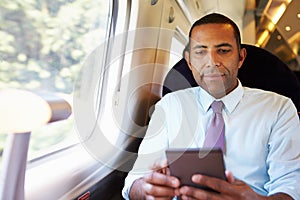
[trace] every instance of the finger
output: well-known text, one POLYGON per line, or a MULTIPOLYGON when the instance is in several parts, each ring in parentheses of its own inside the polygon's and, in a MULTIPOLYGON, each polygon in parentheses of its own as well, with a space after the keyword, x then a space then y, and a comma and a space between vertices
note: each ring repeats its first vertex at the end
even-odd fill
POLYGON ((145 198, 147 200, 171 200, 174 198, 172 197, 154 197, 150 195, 146 195, 145 198))
POLYGON ((176 177, 170 176, 156 172, 153 172, 145 176, 144 177, 144 181, 152 184, 157 185, 165 186, 173 188, 178 188, 180 184, 179 180, 176 177))
POLYGON ((166 168, 166 173, 167 175, 171 175, 170 169, 168 168, 166 168))
POLYGON ((182 197, 181 195, 181 200, 197 200, 195 198, 183 195, 182 197))
POLYGON ((155 197, 150 195, 146 195, 145 198, 145 200, 155 200, 155 197))
POLYGON ((220 199, 219 194, 217 193, 204 190, 193 187, 185 186, 181 188, 180 189, 180 195, 182 195, 181 197, 183 200, 188 199, 209 199, 213 200, 216 199, 220 199))
POLYGON ((167 170, 167 160, 165 159, 160 159, 156 161, 151 168, 154 172, 155 171, 165 174, 167 173, 166 168, 167 170))
POLYGON ((167 160, 165 159, 160 159, 156 161, 155 161, 152 167, 150 168, 153 169, 158 169, 167 167, 167 160))
POLYGON ((197 184, 208 187, 218 192, 223 193, 227 193, 231 191, 230 189, 231 187, 230 183, 228 183, 228 182, 218 178, 211 177, 198 174, 192 176, 192 181, 197 184))
POLYGON ((225 171, 225 174, 228 182, 230 183, 234 183, 235 181, 235 179, 231 171, 225 171))
POLYGON ((152 185, 148 183, 146 183, 143 185, 143 189, 146 195, 150 197, 148 198, 155 197, 155 199, 160 198, 170 198, 175 196, 175 192, 173 188, 162 186, 156 185, 152 185))

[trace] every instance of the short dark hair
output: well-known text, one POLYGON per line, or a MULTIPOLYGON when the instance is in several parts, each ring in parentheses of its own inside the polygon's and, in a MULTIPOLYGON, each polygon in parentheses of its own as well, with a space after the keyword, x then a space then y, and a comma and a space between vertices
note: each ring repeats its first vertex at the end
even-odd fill
POLYGON ((189 41, 188 46, 190 46, 190 42, 192 31, 196 26, 207 24, 228 24, 232 26, 238 47, 239 50, 241 47, 241 38, 239 29, 237 25, 229 18, 221 14, 217 13, 213 13, 211 14, 205 15, 205 16, 197 20, 192 26, 189 33, 189 41))

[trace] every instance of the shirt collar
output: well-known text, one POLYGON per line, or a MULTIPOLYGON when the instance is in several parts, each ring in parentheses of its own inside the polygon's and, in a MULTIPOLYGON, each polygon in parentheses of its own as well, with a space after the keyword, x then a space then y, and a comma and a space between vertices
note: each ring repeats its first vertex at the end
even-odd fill
POLYGON ((221 101, 219 100, 223 101, 225 107, 225 111, 229 113, 229 114, 233 112, 233 111, 236 107, 240 101, 244 93, 244 91, 241 83, 238 79, 238 86, 231 92, 225 96, 219 99, 216 99, 212 96, 206 91, 200 87, 199 88, 199 102, 202 106, 205 112, 206 112, 209 110, 210 106, 214 100, 221 101))

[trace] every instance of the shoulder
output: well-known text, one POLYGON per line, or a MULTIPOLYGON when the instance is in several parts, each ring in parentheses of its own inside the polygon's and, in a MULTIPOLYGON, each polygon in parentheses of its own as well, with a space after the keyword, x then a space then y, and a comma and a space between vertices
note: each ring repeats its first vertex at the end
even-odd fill
POLYGON ((184 98, 197 98, 199 90, 199 87, 190 87, 192 88, 183 89, 166 94, 160 101, 161 102, 165 102, 177 100, 184 98))
POLYGON ((260 89, 255 88, 243 87, 244 89, 244 95, 247 97, 252 97, 250 96, 257 98, 263 98, 272 99, 274 98, 278 100, 285 101, 289 100, 289 98, 280 94, 270 91, 268 91, 260 89))
POLYGON ((285 107, 290 107, 288 108, 295 107, 293 103, 290 98, 287 97, 277 93, 270 91, 259 89, 244 87, 244 92, 243 101, 250 103, 250 104, 259 106, 260 105, 267 109, 267 108, 274 109, 281 109, 285 107))
POLYGON ((178 108, 178 106, 182 107, 186 107, 188 105, 194 104, 198 102, 199 102, 199 87, 192 87, 194 88, 189 88, 180 90, 166 94, 165 96, 160 99, 156 105, 160 106, 164 108, 170 108, 175 109, 173 108, 178 108))

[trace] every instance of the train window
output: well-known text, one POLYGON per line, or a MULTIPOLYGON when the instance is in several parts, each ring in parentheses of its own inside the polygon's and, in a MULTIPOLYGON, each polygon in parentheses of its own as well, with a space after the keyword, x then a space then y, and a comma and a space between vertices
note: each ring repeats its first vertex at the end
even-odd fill
POLYGON ((169 68, 172 68, 183 56, 183 51, 188 41, 188 39, 187 37, 179 27, 176 27, 174 36, 172 39, 171 44, 171 48, 169 62, 169 68))
POLYGON ((183 57, 183 53, 182 53, 185 46, 174 37, 172 39, 171 45, 171 49, 169 61, 169 67, 171 68, 183 57))
MULTIPOLYGON (((72 104, 73 90, 77 77, 81 69, 84 58, 98 46, 106 40, 108 36, 107 32, 111 13, 110 8, 110 1, 104 0, 61 0, 57 1, 35 0, 2 0, 0 3, 0 38, 0 61, 1 65, 0 72, 0 89, 9 88, 25 89, 31 91, 55 93, 64 97, 72 104)), ((74 121, 71 116, 68 120, 53 123, 32 132, 31 137, 29 151, 29 159, 60 149, 79 142, 77 135, 74 130, 74 121)), ((0 134, 0 150, 3 150, 5 143, 5 134, 0 134)))
POLYGON ((76 95, 75 101, 74 105, 79 107, 82 111, 80 112, 75 111, 75 118, 77 127, 79 131, 80 140, 82 141, 82 145, 97 159, 103 161, 103 157, 107 156, 110 151, 114 150, 115 147, 120 135, 120 121, 118 121, 114 108, 118 103, 118 96, 120 89, 120 84, 124 71, 123 67, 129 65, 128 60, 124 58, 129 54, 126 49, 129 25, 130 11, 130 1, 120 1, 113 11, 117 13, 114 17, 117 19, 113 25, 112 31, 113 36, 95 49, 87 58, 84 65, 83 79, 88 79, 87 81, 81 80, 92 92, 88 92, 79 88, 80 92, 85 94, 76 95), (101 67, 96 70, 90 70, 91 66, 94 68, 99 64, 93 59, 101 57, 105 54, 106 56, 102 58, 106 62, 100 63, 101 67), (97 99, 89 104, 88 105, 84 99, 90 95, 96 95, 97 99), (107 42, 109 45, 107 51, 102 51, 107 42), (90 112, 84 112, 90 109, 90 112), (98 149, 100 147, 105 147, 105 148, 98 149), (88 126, 90 130, 86 130, 88 126))

